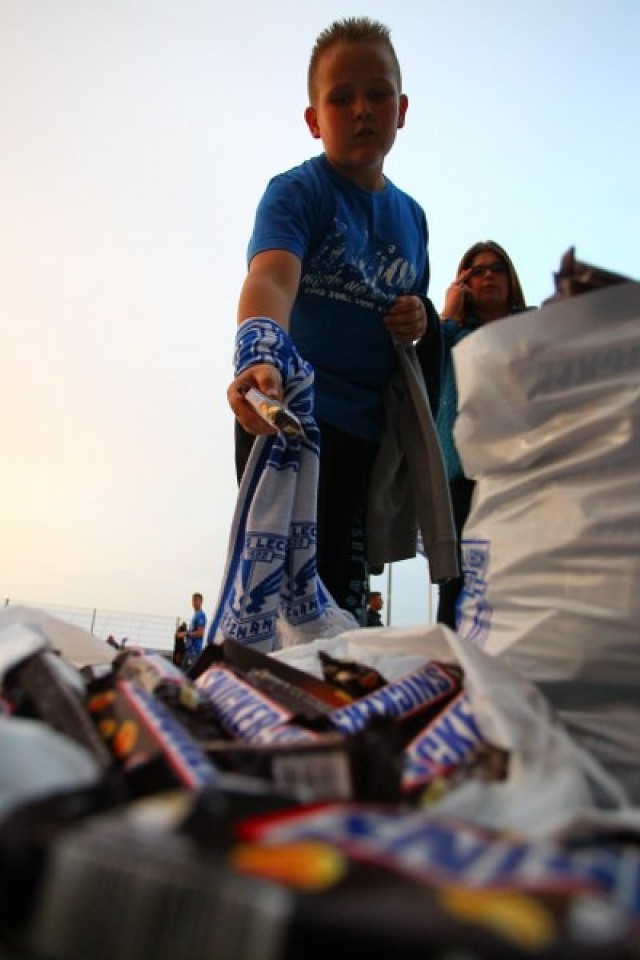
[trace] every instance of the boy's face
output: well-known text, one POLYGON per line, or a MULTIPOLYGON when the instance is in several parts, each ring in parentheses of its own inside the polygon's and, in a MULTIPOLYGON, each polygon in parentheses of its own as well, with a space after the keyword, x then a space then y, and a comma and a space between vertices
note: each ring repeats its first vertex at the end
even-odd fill
POLYGON ((397 73, 392 56, 383 44, 373 42, 347 43, 340 42, 329 48, 318 61, 314 87, 314 103, 305 110, 305 119, 313 137, 321 139, 327 156, 333 167, 353 182, 368 189, 381 189, 385 183, 382 174, 384 160, 393 145, 398 128, 403 126, 409 99, 400 92, 397 73))

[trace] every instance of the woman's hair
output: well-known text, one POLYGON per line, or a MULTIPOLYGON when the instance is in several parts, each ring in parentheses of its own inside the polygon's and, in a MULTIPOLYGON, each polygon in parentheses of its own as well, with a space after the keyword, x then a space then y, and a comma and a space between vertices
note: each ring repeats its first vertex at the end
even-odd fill
POLYGON ((395 50, 391 41, 389 28, 383 24, 367 17, 350 17, 336 21, 322 31, 317 38, 312 51, 308 68, 308 78, 307 82, 309 101, 313 104, 315 80, 319 59, 328 49, 338 43, 348 43, 375 42, 383 44, 391 54, 396 69, 399 89, 402 89, 401 69, 395 50))
MULTIPOLYGON (((507 268, 509 283, 509 303, 508 312, 511 313, 526 309, 526 305, 519 278, 515 268, 509 256, 501 246, 494 241, 487 240, 473 244, 464 254, 458 266, 457 276, 470 267, 477 256, 482 253, 489 252, 500 258, 507 268)), ((463 312, 463 318, 473 313, 473 305, 467 298, 463 312)))

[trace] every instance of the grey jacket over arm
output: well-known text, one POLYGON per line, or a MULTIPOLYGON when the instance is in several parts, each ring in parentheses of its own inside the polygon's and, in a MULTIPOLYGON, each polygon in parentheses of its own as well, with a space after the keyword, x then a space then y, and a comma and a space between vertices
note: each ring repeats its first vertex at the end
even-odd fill
POLYGON ((432 583, 440 583, 458 575, 456 536, 448 484, 421 367, 414 347, 397 344, 398 365, 385 390, 385 418, 380 449, 374 466, 366 515, 367 559, 373 566, 416 556, 418 530, 421 534, 432 583))

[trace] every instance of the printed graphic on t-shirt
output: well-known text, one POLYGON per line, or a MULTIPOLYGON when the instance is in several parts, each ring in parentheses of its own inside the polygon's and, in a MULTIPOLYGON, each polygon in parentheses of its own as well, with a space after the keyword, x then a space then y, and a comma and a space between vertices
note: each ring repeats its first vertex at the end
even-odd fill
POLYGON ((413 288, 417 276, 415 266, 407 259, 399 255, 396 243, 389 243, 383 248, 378 241, 371 243, 368 233, 362 234, 349 232, 347 223, 335 220, 333 230, 314 253, 301 280, 301 292, 356 305, 362 308, 374 310, 389 304, 402 292, 413 288))

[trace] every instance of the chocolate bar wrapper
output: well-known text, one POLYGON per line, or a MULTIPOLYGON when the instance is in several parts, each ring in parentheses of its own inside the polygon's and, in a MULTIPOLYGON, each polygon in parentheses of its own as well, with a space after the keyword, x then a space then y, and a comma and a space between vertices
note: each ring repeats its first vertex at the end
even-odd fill
POLYGON ((225 661, 246 674, 250 670, 259 670, 264 671, 293 686, 297 687, 311 698, 309 702, 313 703, 318 712, 322 713, 350 703, 354 698, 345 691, 338 689, 332 684, 283 661, 233 640, 232 638, 226 638, 223 646, 225 661))
POLYGON ((309 709, 303 712, 321 714, 349 703, 353 698, 346 693, 306 672, 227 637, 222 645, 211 644, 206 647, 198 661, 187 674, 193 681, 211 665, 224 665, 245 676, 251 671, 257 671, 258 675, 271 676, 299 690, 299 696, 305 695, 305 703, 309 709))
POLYGON ((368 695, 332 712, 329 718, 331 725, 345 734, 355 733, 365 728, 376 717, 388 717, 393 719, 403 728, 407 740, 418 730, 453 697, 460 691, 460 677, 437 662, 429 662, 368 695))
POLYGON ((194 683, 190 681, 180 669, 159 654, 147 653, 132 650, 124 652, 114 660, 114 673, 116 677, 130 681, 142 687, 167 706, 196 739, 211 739, 224 737, 224 733, 206 699, 202 697, 194 683))
POLYGON ((221 770, 229 770, 269 780, 277 791, 290 793, 307 802, 314 800, 341 800, 388 803, 397 803, 401 798, 400 788, 402 759, 398 741, 398 729, 390 720, 368 726, 362 733, 347 737, 337 732, 323 734, 318 740, 311 742, 260 743, 224 742, 202 743, 203 748, 221 770))
POLYGON ((467 692, 463 690, 441 709, 438 713, 410 742, 404 749, 403 760, 402 789, 406 794, 421 788, 438 776, 445 776, 462 763, 473 756, 479 745, 483 743, 483 737, 475 719, 470 698, 467 692))
POLYGON ((519 891, 533 896, 590 894, 607 899, 636 925, 640 922, 640 849, 637 844, 572 847, 551 841, 535 841, 480 829, 468 823, 445 818, 420 810, 404 812, 380 806, 336 803, 316 805, 245 820, 236 829, 237 838, 271 847, 311 842, 331 845, 361 863, 377 862, 429 886, 459 885, 475 890, 519 891))
POLYGON ((85 709, 86 685, 84 679, 78 671, 50 649, 45 647, 25 659, 7 673, 4 680, 4 691, 6 699, 11 705, 11 712, 19 716, 39 719, 88 749, 101 768, 105 769, 111 766, 112 758, 102 739, 98 734, 85 709))
POLYGON ((87 700, 87 710, 117 764, 126 770, 159 758, 174 783, 192 789, 198 789, 217 780, 218 772, 212 762, 208 759, 195 739, 163 703, 142 687, 122 679, 101 683, 99 689, 94 689, 87 700))
POLYGON ((245 397, 264 420, 286 436, 293 439, 300 439, 305 435, 299 418, 282 402, 265 394, 256 388, 251 388, 246 391, 245 397))
POLYGON ((323 675, 326 682, 345 692, 354 699, 364 696, 386 685, 388 681, 376 670, 364 664, 353 661, 341 660, 333 657, 324 651, 320 650, 317 655, 321 663, 323 675))
POLYGON ((184 673, 165 657, 155 653, 148 653, 138 649, 131 649, 120 652, 115 658, 112 664, 113 671, 116 676, 133 682, 153 693, 168 688, 180 688, 189 685, 184 673))
POLYGON ((226 666, 212 666, 197 678, 196 685, 201 694, 207 699, 224 731, 232 738, 250 743, 312 743, 318 741, 320 733, 301 723, 306 722, 291 710, 256 688, 245 679, 226 666))
MULTIPOLYGON (((323 717, 328 717, 333 708, 324 700, 319 699, 299 684, 286 680, 273 671, 262 668, 251 668, 240 675, 256 689, 264 693, 297 716, 304 718, 309 721, 315 721, 323 717)), ((352 697, 347 697, 345 702, 351 702, 352 697)))
POLYGON ((307 860, 307 869, 297 863, 295 877, 302 875, 306 884, 316 871, 322 878, 333 873, 334 881, 318 891, 306 889, 299 893, 289 925, 286 956, 292 960, 324 960, 328 957, 365 957, 369 960, 423 960, 428 957, 437 960, 561 960, 633 960, 640 956, 637 924, 606 898, 585 890, 566 892, 554 890, 544 894, 502 889, 480 890, 453 885, 427 885, 380 862, 356 862, 347 856, 341 864, 334 849, 315 843, 247 851, 243 857, 236 853, 235 861, 250 869, 252 857, 258 864, 257 874, 267 876, 263 860, 270 857, 274 876, 286 873, 286 860, 307 860), (594 936, 594 915, 599 933, 594 936))

